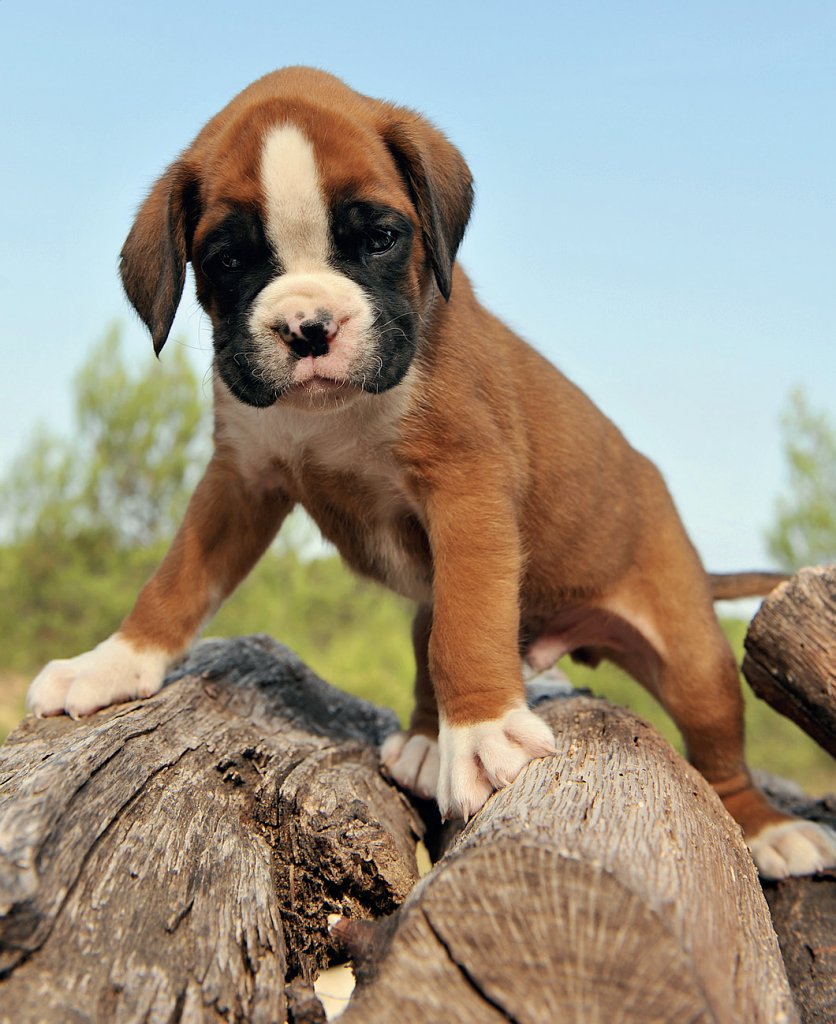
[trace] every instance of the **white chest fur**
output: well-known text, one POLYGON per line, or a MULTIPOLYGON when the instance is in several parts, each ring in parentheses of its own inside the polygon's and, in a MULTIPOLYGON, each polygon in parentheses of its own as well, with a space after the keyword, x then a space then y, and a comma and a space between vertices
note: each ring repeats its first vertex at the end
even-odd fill
POLYGON ((277 405, 263 410, 245 406, 230 396, 222 384, 215 387, 220 439, 231 446, 240 470, 250 486, 264 490, 282 486, 307 509, 329 540, 333 541, 349 564, 403 595, 422 602, 431 600, 429 557, 423 557, 415 544, 421 516, 405 485, 404 472, 393 454, 411 391, 408 379, 388 393, 361 397, 344 407, 308 410, 277 405), (334 485, 323 489, 324 479, 334 485))

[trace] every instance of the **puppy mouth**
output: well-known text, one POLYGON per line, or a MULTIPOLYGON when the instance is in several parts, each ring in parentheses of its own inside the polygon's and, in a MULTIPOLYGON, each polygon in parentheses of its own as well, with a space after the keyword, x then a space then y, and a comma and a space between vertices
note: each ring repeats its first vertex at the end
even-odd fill
POLYGON ((309 356, 299 359, 294 365, 289 390, 308 393, 328 393, 353 390, 357 390, 357 385, 347 377, 339 375, 323 365, 323 361, 313 356, 309 356))
POLYGON ((334 368, 328 367, 326 360, 310 356, 300 359, 295 362, 285 386, 277 396, 279 402, 299 409, 313 409, 322 411, 339 408, 355 400, 364 392, 360 382, 347 375, 342 375, 334 368))
POLYGON ((309 393, 321 392, 326 393, 337 392, 345 390, 354 389, 354 385, 346 381, 340 381, 325 377, 320 377, 316 376, 295 385, 293 390, 309 393))

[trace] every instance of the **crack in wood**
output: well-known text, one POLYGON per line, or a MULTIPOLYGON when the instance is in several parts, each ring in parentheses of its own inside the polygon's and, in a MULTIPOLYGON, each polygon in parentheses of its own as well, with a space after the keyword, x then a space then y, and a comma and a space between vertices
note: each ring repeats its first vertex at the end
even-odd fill
POLYGON ((430 915, 422 909, 421 915, 430 931, 443 950, 448 961, 457 971, 480 1001, 490 1006, 503 1016, 511 1024, 520 1024, 518 1018, 510 1013, 507 1007, 490 997, 472 975, 466 964, 454 956, 452 949, 441 933, 435 926, 430 915))

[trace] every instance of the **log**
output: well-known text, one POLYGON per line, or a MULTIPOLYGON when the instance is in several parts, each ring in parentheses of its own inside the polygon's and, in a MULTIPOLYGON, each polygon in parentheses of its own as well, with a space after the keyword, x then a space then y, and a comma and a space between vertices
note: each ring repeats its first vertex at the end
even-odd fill
POLYGON ((778 945, 756 873, 739 830, 708 785, 647 725, 628 712, 589 698, 550 701, 541 711, 558 736, 558 755, 530 764, 513 785, 495 794, 427 877, 415 889, 377 943, 343 922, 335 931, 349 949, 372 949, 371 963, 359 953, 358 987, 340 1024, 382 1024, 396 1018, 404 1024, 442 1020, 466 1024, 560 1022, 715 1022, 748 1024, 797 1020, 778 945))
POLYGON ((797 878, 766 886, 766 896, 778 937, 788 976, 803 1024, 832 1024, 836 1019, 836 883, 832 877, 797 878))
MULTIPOLYGON (((832 1024, 836 1019, 836 872, 829 871, 810 878, 789 878, 781 881, 764 883, 764 890, 781 950, 788 978, 803 1024, 832 1024)), ((757 782, 777 805, 787 812, 821 822, 836 830, 836 794, 819 799, 805 797, 795 785, 762 773, 757 773, 757 782)))
POLYGON ((294 655, 265 637, 201 644, 177 673, 177 679, 148 701, 114 707, 80 723, 63 718, 25 721, 0 750, 0 1020, 17 1023, 284 1021, 288 1011, 284 979, 299 979, 289 992, 291 1006, 301 1007, 309 981, 329 958, 328 913, 367 918, 390 912, 403 900, 416 880, 415 844, 422 825, 409 804, 380 776, 375 747, 396 725, 395 715, 336 691, 313 675, 294 655))
POLYGON ((795 1021, 795 1013, 763 896, 738 830, 711 790, 652 729, 625 711, 583 696, 549 701, 541 709, 560 737, 558 755, 533 764, 461 831, 448 828, 436 841, 451 847, 430 875, 416 887, 415 842, 423 827, 413 808, 378 771, 376 747, 396 724, 392 714, 341 693, 317 678, 290 652, 264 637, 201 644, 162 692, 147 701, 112 708, 82 722, 28 719, 0 749, 0 1022, 71 1022, 282 1021, 321 1023, 324 1013, 310 985, 318 970, 347 946, 357 957, 358 988, 343 1018, 348 1023, 382 1021, 795 1021), (327 918, 337 914, 341 922, 331 934, 327 918))
POLYGON ((745 641, 745 654, 742 670, 754 692, 781 713, 795 722, 829 753, 836 755, 836 616, 836 566, 803 569, 768 596, 753 620, 745 641))
MULTIPOLYGON (((803 729, 827 751, 836 755, 836 566, 803 569, 767 597, 750 626, 745 642, 743 672, 754 692, 803 729)), ((794 878, 764 886, 788 975, 804 1024, 830 1024, 836 1020, 836 872, 826 872, 814 878, 794 878)), ((811 801, 775 779, 757 780, 783 810, 836 827, 836 796, 811 801)))

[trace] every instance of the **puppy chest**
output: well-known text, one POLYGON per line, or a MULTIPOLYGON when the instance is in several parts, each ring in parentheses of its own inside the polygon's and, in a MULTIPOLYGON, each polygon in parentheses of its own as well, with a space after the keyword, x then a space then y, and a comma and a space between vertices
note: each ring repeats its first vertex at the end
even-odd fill
POLYGON ((429 544, 423 526, 396 474, 370 471, 363 473, 329 469, 310 464, 297 476, 298 499, 317 523, 324 537, 335 545, 344 559, 354 570, 374 579, 405 597, 421 601, 430 601, 432 572, 429 544))
POLYGON ((351 568, 414 600, 427 601, 431 596, 432 562, 420 511, 407 488, 404 474, 394 454, 408 391, 404 389, 328 415, 284 409, 279 405, 267 410, 251 410, 236 401, 224 404, 221 435, 231 446, 243 476, 258 488, 279 487, 308 511, 327 540, 331 541, 351 568))

